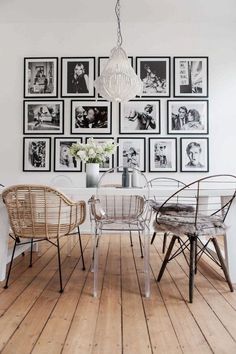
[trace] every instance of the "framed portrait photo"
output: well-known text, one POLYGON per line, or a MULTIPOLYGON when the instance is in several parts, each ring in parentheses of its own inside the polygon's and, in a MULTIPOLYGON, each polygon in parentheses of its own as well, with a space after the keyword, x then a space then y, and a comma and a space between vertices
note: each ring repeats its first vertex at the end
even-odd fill
POLYGON ((89 101, 71 100, 71 134, 85 134, 89 135, 100 134, 111 134, 111 130, 112 126, 111 119, 112 106, 110 102, 106 101, 89 101))
POLYGON ((151 100, 147 101, 143 100, 137 101, 131 101, 124 103, 119 104, 119 130, 120 134, 160 134, 160 100, 151 100))
POLYGON ((23 130, 24 134, 63 134, 64 130, 64 101, 56 100, 52 101, 54 100, 34 101, 24 100, 23 107, 23 117, 24 123, 23 130))
POLYGON ((117 154, 117 158, 118 166, 127 167, 135 167, 139 169, 143 172, 145 172, 146 168, 146 157, 145 142, 145 138, 124 137, 126 138, 117 138, 118 146, 117 154))
POLYGON ((170 97, 170 57, 136 57, 136 68, 137 74, 141 79, 143 83, 143 90, 142 97, 170 97))
POLYGON ((149 172, 177 172, 177 138, 149 138, 149 172))
POLYGON ((95 74, 95 57, 70 57, 68 58, 61 58, 61 96, 64 97, 85 97, 83 98, 95 97, 95 90, 94 86, 95 74))
POLYGON ((58 96, 58 57, 51 58, 43 57, 33 57, 31 58, 24 58, 24 97, 27 98, 52 98, 58 96))
POLYGON ((180 154, 181 158, 180 162, 181 166, 181 172, 209 172, 209 142, 208 138, 203 138, 189 137, 187 138, 180 138, 180 154))
POLYGON ((55 138, 54 141, 54 171, 59 172, 59 171, 64 172, 81 172, 82 170, 82 162, 76 159, 70 155, 69 150, 72 145, 73 144, 82 143, 82 138, 70 138, 65 137, 61 138, 55 138))
POLYGON ((209 125, 208 111, 209 112, 207 100, 189 100, 185 101, 181 100, 167 100, 167 130, 168 134, 208 134, 209 129, 208 125, 209 125))
MULTIPOLYGON (((114 167, 114 153, 113 155, 106 157, 106 161, 105 161, 99 165, 99 170, 100 172, 104 172, 114 167)), ((100 145, 102 145, 108 142, 114 142, 114 138, 112 137, 106 138, 108 137, 97 137, 93 138, 95 142, 99 144, 100 145)), ((88 141, 89 137, 86 137, 86 144, 88 141)))
POLYGON ((174 57, 174 97, 208 97, 208 57, 174 57))
POLYGON ((23 137, 23 171, 38 172, 49 172, 51 169, 51 138, 47 137, 23 137))

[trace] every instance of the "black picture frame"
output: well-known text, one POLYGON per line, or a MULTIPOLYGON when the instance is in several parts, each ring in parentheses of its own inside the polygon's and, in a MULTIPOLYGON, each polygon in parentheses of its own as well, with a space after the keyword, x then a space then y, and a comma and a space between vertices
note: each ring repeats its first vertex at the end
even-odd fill
MULTIPOLYGON (((112 156, 109 156, 106 162, 107 163, 101 164, 99 166, 99 171, 101 172, 105 172, 112 168, 114 168, 114 154, 110 155, 112 156)), ((94 137, 93 139, 94 141, 102 144, 103 142, 108 141, 115 141, 114 137, 108 136, 110 137, 105 136, 107 137, 100 136, 102 137, 98 136, 100 137, 94 137)), ((85 140, 86 144, 88 141, 89 137, 86 137, 85 140)))
POLYGON ((209 141, 208 137, 197 137, 196 136, 192 137, 180 138, 180 172, 209 172, 209 141))
POLYGON ((94 100, 71 100, 71 134, 82 135, 110 135, 112 131, 112 103, 107 101, 101 100, 98 101, 94 100))
POLYGON ((24 57, 24 98, 58 98, 58 57, 24 57))
POLYGON ((62 136, 64 137, 58 137, 54 138, 54 164, 53 164, 55 173, 56 172, 81 172, 82 170, 82 162, 80 161, 75 159, 75 157, 70 156, 69 151, 68 151, 70 147, 73 144, 82 143, 82 137, 66 137, 62 136))
POLYGON ((136 59, 136 72, 138 76, 139 76, 143 83, 143 92, 140 97, 150 98, 159 97, 170 97, 171 89, 171 58, 168 56, 161 57, 159 56, 137 56, 136 59))
POLYGON ((119 134, 154 134, 156 135, 161 133, 161 121, 160 117, 161 105, 160 100, 131 100, 124 103, 119 103, 119 134))
POLYGON ((95 62, 95 57, 61 57, 61 97, 88 98, 95 98, 95 93, 94 82, 96 73, 95 62))
POLYGON ((204 135, 209 133, 209 104, 208 100, 167 100, 167 133, 171 135, 173 134, 184 135, 204 135))
POLYGON ((60 135, 64 133, 64 100, 24 100, 23 103, 23 133, 26 135, 30 135, 34 134, 39 135, 60 135))
POLYGON ((174 97, 185 97, 192 98, 190 97, 201 98, 208 98, 209 78, 209 68, 208 61, 209 61, 207 56, 185 56, 183 57, 174 57, 174 97))
POLYGON ((146 139, 142 137, 136 137, 130 136, 132 137, 118 137, 117 140, 118 144, 117 155, 117 164, 118 166, 127 167, 136 167, 142 171, 142 172, 146 172, 146 139), (124 155, 124 151, 126 151, 126 156, 124 155), (129 163, 128 161, 130 158, 131 162, 129 163), (132 151, 129 152, 130 148, 132 151), (124 143, 126 143, 125 145, 124 147, 124 143), (139 154, 139 158, 137 158, 138 156, 139 154), (134 163, 132 161, 133 159, 134 163))
POLYGON ((148 141, 149 155, 149 172, 177 172, 177 138, 161 137, 156 138, 150 137, 148 141))
POLYGON ((41 137, 37 136, 35 137, 23 137, 23 172, 51 172, 51 137, 41 137))

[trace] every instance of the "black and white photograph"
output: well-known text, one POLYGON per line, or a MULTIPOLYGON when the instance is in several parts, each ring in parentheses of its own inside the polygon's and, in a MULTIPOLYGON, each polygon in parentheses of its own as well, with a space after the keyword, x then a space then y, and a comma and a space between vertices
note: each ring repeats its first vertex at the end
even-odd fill
POLYGON ((24 137, 23 140, 23 171, 38 172, 47 172, 51 171, 51 138, 43 137, 32 137, 28 138, 24 137))
POLYGON ((208 100, 190 100, 186 101, 180 100, 167 100, 167 130, 168 134, 208 134, 209 129, 208 124, 208 100))
MULTIPOLYGON (((104 172, 114 167, 114 154, 111 155, 106 157, 106 161, 103 162, 99 164, 99 170, 100 172, 104 172)), ((92 139, 95 141, 96 144, 102 145, 101 146, 106 143, 113 142, 114 142, 114 137, 108 137, 110 138, 102 137, 96 138, 96 137, 92 139)), ((86 138, 86 144, 88 141, 89 137, 86 138)))
POLYGON ((150 101, 152 100, 146 101, 142 100, 139 101, 130 101, 126 103, 121 103, 119 106, 119 128, 120 134, 160 134, 160 100, 150 101))
POLYGON ((62 80, 61 85, 61 96, 64 97, 85 97, 83 98, 95 97, 94 81, 95 79, 95 57, 71 57, 69 58, 61 58, 61 76, 62 80))
POLYGON ((46 58, 44 57, 38 58, 24 58, 24 97, 35 98, 46 97, 44 98, 57 97, 58 95, 58 58, 46 58))
POLYGON ((57 100, 51 101, 32 101, 24 100, 23 108, 24 128, 23 127, 24 134, 63 134, 64 130, 64 101, 57 100))
POLYGON ((143 172, 145 172, 146 161, 145 144, 145 138, 144 138, 125 137, 127 138, 117 138, 118 146, 118 166, 129 167, 135 167, 139 169, 143 172))
POLYGON ((142 97, 170 97, 170 57, 136 57, 136 66, 137 74, 141 79, 143 83, 143 90, 142 97))
POLYGON ((174 97, 208 97, 208 57, 174 57, 174 97))
POLYGON ((82 170, 82 164, 80 160, 78 160, 70 154, 70 147, 74 144, 82 143, 82 138, 72 138, 65 137, 61 138, 55 138, 54 141, 54 171, 59 172, 59 171, 64 172, 81 172, 82 170))
POLYGON ((209 172, 209 142, 208 138, 201 138, 189 137, 187 138, 181 138, 180 140, 181 168, 181 172, 209 172))
POLYGON ((111 103, 106 101, 87 101, 71 100, 71 134, 87 134, 91 135, 96 134, 111 134, 111 103))
POLYGON ((149 172, 177 172, 177 147, 176 138, 149 138, 149 172))

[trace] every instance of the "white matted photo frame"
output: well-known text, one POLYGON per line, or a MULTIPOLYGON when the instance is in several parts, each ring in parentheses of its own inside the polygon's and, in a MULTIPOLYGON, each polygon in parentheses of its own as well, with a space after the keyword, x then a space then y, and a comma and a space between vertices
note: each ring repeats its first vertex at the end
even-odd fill
POLYGON ((51 138, 47 137, 23 137, 23 171, 34 172, 47 172, 51 171, 51 138))
MULTIPOLYGON (((105 162, 99 164, 99 171, 102 172, 108 171, 110 169, 114 167, 114 154, 112 155, 107 157, 105 162)), ((114 137, 95 137, 93 138, 95 142, 101 145, 108 142, 114 142, 114 137)), ((89 141, 87 140, 91 137, 86 137, 86 143, 89 141)))
POLYGON ((62 57, 61 60, 61 97, 70 97, 91 98, 95 97, 95 90, 94 86, 95 74, 95 57, 62 57))
POLYGON ((128 102, 119 104, 119 130, 120 134, 160 134, 160 100, 133 100, 128 102))
POLYGON ((143 82, 143 91, 141 97, 170 97, 170 57, 156 57, 136 57, 136 70, 137 74, 143 82))
POLYGON ((139 169, 143 172, 147 171, 146 170, 146 153, 145 138, 128 137, 122 138, 118 137, 120 138, 117 138, 118 145, 117 154, 117 162, 118 166, 129 167, 135 167, 139 169))
POLYGON ((186 134, 190 135, 197 134, 208 134, 209 130, 209 115, 208 100, 167 100, 167 130, 168 134, 186 134))
POLYGON ((58 57, 29 57, 24 59, 24 98, 54 98, 58 97, 58 57))
POLYGON ((81 172, 82 170, 82 162, 76 159, 70 155, 69 150, 70 148, 73 144, 82 143, 82 138, 74 137, 75 138, 67 137, 60 138, 62 137, 58 138, 54 138, 54 171, 59 172, 81 172))
POLYGON ((200 57, 174 57, 174 97, 208 97, 208 57, 200 57))
POLYGON ((149 138, 149 172, 177 172, 177 138, 170 138, 162 137, 160 138, 149 138))
POLYGON ((208 138, 189 137, 187 138, 180 138, 180 168, 181 172, 209 172, 209 142, 208 138))
POLYGON ((83 134, 87 135, 106 134, 111 134, 112 124, 111 117, 112 109, 112 105, 109 101, 81 100, 71 100, 71 134, 83 134))
POLYGON ((23 119, 24 123, 23 126, 23 130, 24 134, 63 134, 64 130, 64 100, 54 100, 34 101, 24 100, 23 105, 23 119))

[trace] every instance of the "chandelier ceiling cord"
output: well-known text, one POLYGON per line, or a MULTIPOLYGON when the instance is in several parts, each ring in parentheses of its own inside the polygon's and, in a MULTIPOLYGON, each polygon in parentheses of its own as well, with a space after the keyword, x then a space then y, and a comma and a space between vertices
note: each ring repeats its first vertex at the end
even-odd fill
POLYGON ((97 79, 95 82, 95 86, 100 95, 104 98, 109 101, 125 102, 142 94, 142 89, 143 85, 141 80, 136 74, 126 53, 122 47, 123 40, 121 31, 120 14, 120 0, 117 0, 115 8, 115 12, 117 19, 117 46, 112 49, 110 56, 101 75, 97 79))

